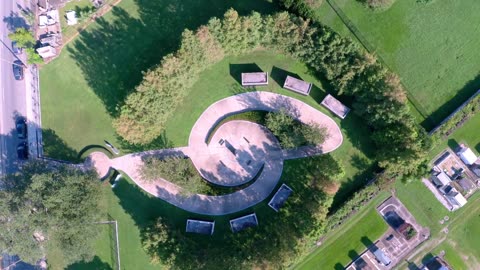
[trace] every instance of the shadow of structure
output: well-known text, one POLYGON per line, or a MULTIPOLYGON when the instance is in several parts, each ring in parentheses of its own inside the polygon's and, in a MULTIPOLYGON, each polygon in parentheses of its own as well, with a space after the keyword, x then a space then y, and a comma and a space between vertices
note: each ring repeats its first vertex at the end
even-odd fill
POLYGON ((361 237, 361 241, 364 246, 368 249, 370 250, 370 248, 374 247, 374 251, 375 250, 377 249, 373 242, 366 236, 362 236, 364 237, 361 237))
POLYGON ((454 139, 448 139, 447 144, 450 149, 455 152, 459 150, 460 146, 460 144, 454 139))
POLYGON ((344 270, 345 269, 343 265, 340 263, 336 263, 334 266, 334 270, 344 270))
POLYGON ((242 81, 241 77, 241 73, 258 72, 263 72, 263 70, 255 63, 246 63, 242 64, 229 64, 229 71, 231 76, 241 85, 242 81))
POLYGON ((222 16, 229 8, 235 8, 241 16, 256 11, 266 14, 275 12, 278 8, 277 4, 266 1, 257 1, 253 0, 237 1, 212 0, 207 3, 200 1, 188 0, 184 1, 172 0, 161 1, 157 0, 134 0, 139 15, 134 17, 127 10, 117 6, 113 7, 109 15, 112 19, 96 18, 95 27, 81 33, 74 43, 68 46, 67 50, 80 68, 88 84, 101 100, 109 113, 113 116, 117 116, 120 108, 128 94, 141 82, 144 72, 160 63, 161 59, 166 55, 178 49, 184 29, 196 29, 201 25, 207 23, 210 18, 222 16))
POLYGON ((478 143, 475 147, 475 148, 479 154, 480 152, 480 143, 478 143))
POLYGON ((97 256, 95 256, 92 261, 88 262, 78 262, 74 264, 67 266, 66 270, 81 270, 86 269, 105 270, 113 270, 112 266, 111 266, 107 263, 103 261, 97 256))
POLYGON ((426 130, 431 130, 437 125, 444 119, 449 116, 452 112, 464 102, 470 98, 479 88, 480 82, 480 74, 465 84, 465 86, 460 90, 458 92, 454 97, 444 104, 431 114, 428 118, 424 120, 421 124, 426 130))
POLYGON ((270 75, 271 78, 281 87, 283 86, 287 76, 290 76, 301 80, 301 77, 297 74, 280 68, 275 66, 273 66, 270 75))

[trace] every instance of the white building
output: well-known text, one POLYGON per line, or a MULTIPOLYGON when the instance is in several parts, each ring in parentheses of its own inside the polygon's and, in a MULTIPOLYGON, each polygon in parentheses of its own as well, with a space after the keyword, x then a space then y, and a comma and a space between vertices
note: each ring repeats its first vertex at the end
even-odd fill
POLYGON ((470 165, 474 164, 477 160, 478 159, 477 157, 470 148, 462 148, 462 150, 461 151, 457 153, 461 159, 465 164, 470 165))

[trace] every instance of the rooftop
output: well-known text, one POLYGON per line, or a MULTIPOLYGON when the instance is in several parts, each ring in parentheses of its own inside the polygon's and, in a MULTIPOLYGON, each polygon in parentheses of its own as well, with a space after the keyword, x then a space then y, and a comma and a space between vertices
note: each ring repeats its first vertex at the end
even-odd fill
POLYGON ((188 219, 186 225, 186 232, 195 233, 199 234, 212 235, 214 231, 215 222, 198 220, 188 219))
POLYGON ((250 227, 253 227, 258 225, 258 221, 255 213, 254 213, 234 219, 230 220, 230 224, 232 232, 236 233, 250 227))
POLYGON ((280 188, 277 191, 268 204, 271 208, 278 212, 280 208, 284 205, 286 201, 293 191, 291 188, 284 184, 282 184, 280 188))
POLYGON ((351 109, 347 107, 334 97, 329 94, 322 100, 321 104, 332 112, 336 115, 342 119, 344 119, 350 110, 351 109))
POLYGON ((303 95, 309 95, 312 85, 312 84, 296 78, 289 76, 287 76, 283 87, 303 95))
POLYGON ((470 148, 463 148, 458 154, 462 160, 465 164, 470 165, 474 164, 477 160, 478 159, 477 157, 470 148))
POLYGON ((268 83, 268 73, 264 72, 253 72, 251 73, 242 73, 241 76, 242 82, 242 86, 246 86, 263 85, 267 85, 268 83))

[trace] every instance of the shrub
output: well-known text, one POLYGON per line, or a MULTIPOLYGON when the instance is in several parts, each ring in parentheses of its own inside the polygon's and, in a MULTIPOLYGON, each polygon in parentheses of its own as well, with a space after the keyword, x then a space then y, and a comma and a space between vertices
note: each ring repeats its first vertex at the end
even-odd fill
MULTIPOLYGON (((185 96, 198 77, 199 73, 226 55, 235 55, 250 52, 260 47, 265 48, 289 55, 305 63, 317 74, 323 75, 335 88, 339 95, 348 95, 354 99, 353 109, 372 129, 377 151, 376 155, 380 165, 389 177, 416 177, 420 174, 418 169, 426 164, 426 153, 432 144, 426 133, 415 121, 409 110, 405 92, 398 77, 387 70, 373 56, 359 49, 356 44, 347 39, 341 37, 317 22, 313 23, 285 12, 263 17, 257 13, 244 17, 239 16, 235 10, 228 10, 222 19, 214 18, 205 26, 194 32, 187 30, 183 33, 181 47, 176 53, 166 56, 160 65, 146 73, 143 81, 127 99, 115 124, 118 133, 131 142, 137 144, 147 144, 160 135, 168 118, 185 96)), ((304 6, 292 1, 284 2, 302 14, 304 6)))
POLYGON ((452 114, 443 122, 435 129, 431 133, 438 139, 444 139, 453 133, 457 129, 459 128, 472 117, 480 111, 480 94, 477 93, 473 98, 457 111, 452 114))
POLYGON ((385 10, 391 7, 396 0, 356 0, 360 2, 361 2, 368 7, 375 10, 385 10))
POLYGON ((319 126, 313 123, 305 124, 299 122, 283 111, 273 113, 268 113, 265 120, 265 124, 279 140, 283 148, 293 148, 301 146, 322 144, 325 140, 327 135, 326 129, 319 126))
POLYGON ((209 187, 200 176, 190 160, 182 158, 171 158, 161 159, 154 157, 148 157, 145 162, 144 165, 141 169, 142 176, 148 181, 154 181, 161 177, 183 188, 186 194, 206 193, 209 191, 209 187))

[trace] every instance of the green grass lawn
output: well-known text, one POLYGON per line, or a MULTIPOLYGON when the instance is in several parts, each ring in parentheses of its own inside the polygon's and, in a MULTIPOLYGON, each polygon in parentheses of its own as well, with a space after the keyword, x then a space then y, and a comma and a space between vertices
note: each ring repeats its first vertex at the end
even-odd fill
MULTIPOLYGON (((77 156, 85 149, 103 145, 105 139, 121 149, 128 151, 128 145, 124 145, 117 137, 111 123, 125 97, 142 80, 142 72, 158 64, 163 56, 177 49, 184 28, 193 29, 208 22, 212 16, 222 16, 226 10, 232 7, 238 10, 240 14, 247 14, 254 10, 264 13, 274 12, 278 6, 268 1, 234 1, 212 0, 199 2, 197 1, 123 0, 118 6, 91 25, 77 38, 63 49, 60 57, 40 69, 40 82, 42 106, 42 125, 45 131, 44 135, 45 153, 48 157, 72 160, 77 160, 77 156), (55 147, 61 143, 62 147, 55 147)), ((85 4, 85 2, 73 2, 71 4, 85 4)))
MULTIPOLYGON (((480 62, 475 60, 480 57, 480 52, 476 48, 480 39, 478 35, 480 20, 478 13, 480 2, 474 0, 456 1, 435 1, 428 5, 417 4, 415 0, 408 0, 396 1, 392 7, 384 12, 375 12, 366 8, 357 1, 347 0, 334 0, 370 44, 376 48, 376 52, 384 59, 389 67, 400 76, 411 96, 423 108, 419 109, 431 118, 423 123, 426 128, 431 128, 438 123, 478 89, 480 62)), ((324 2, 317 11, 321 21, 330 26, 340 33, 346 35, 347 31, 328 4, 324 2)))
POLYGON ((326 239, 323 244, 294 268, 307 270, 314 269, 342 269, 367 248, 368 243, 374 242, 383 234, 387 231, 388 226, 381 216, 376 212, 376 208, 381 202, 387 198, 389 194, 386 192, 382 192, 377 197, 364 207, 344 224, 327 235, 326 239))
MULTIPOLYGON (((150 257, 143 249, 141 240, 142 230, 146 228, 148 223, 158 217, 162 218, 172 224, 178 232, 184 234, 186 220, 190 218, 215 221, 215 231, 212 237, 188 234, 188 239, 202 243, 213 243, 219 247, 223 247, 226 241, 231 248, 232 242, 225 240, 232 234, 228 221, 244 214, 255 212, 259 221, 259 226, 254 229, 255 234, 261 235, 261 239, 268 236, 273 238, 286 237, 281 234, 289 224, 282 224, 299 218, 299 212, 291 213, 291 207, 300 207, 304 208, 306 204, 318 205, 310 209, 317 209, 321 207, 327 207, 331 201, 328 197, 311 195, 311 187, 305 183, 303 174, 299 172, 301 160, 285 161, 285 173, 280 181, 279 185, 284 182, 294 189, 294 193, 288 200, 280 213, 275 212, 267 205, 269 198, 255 206, 240 212, 224 216, 203 216, 187 212, 164 201, 146 194, 130 180, 126 178, 122 179, 114 190, 106 183, 102 186, 103 194, 103 202, 99 210, 104 214, 103 220, 117 220, 119 228, 120 253, 122 269, 160 269, 161 265, 152 263, 150 257), (280 234, 278 230, 272 235, 272 227, 281 227, 280 234), (304 201, 306 196, 312 201, 304 201), (317 203, 312 200, 319 200, 317 203)), ((99 225, 101 233, 96 244, 95 252, 96 256, 92 262, 80 262, 68 267, 68 269, 113 269, 114 262, 113 241, 113 232, 109 230, 108 225, 99 225)), ((289 230, 292 234, 288 236, 296 241, 300 240, 305 233, 311 231, 311 216, 301 216, 303 221, 291 226, 289 230)), ((234 245, 238 245, 238 252, 242 250, 241 246, 245 240, 245 234, 236 234, 234 245)), ((269 250, 272 246, 261 240, 258 244, 269 250)), ((60 265, 56 258, 52 258, 50 264, 60 265)), ((179 253, 192 252, 181 249, 179 253)), ((236 260, 245 259, 240 255, 236 260)), ((379 226, 376 221, 374 226, 379 226)), ((381 231, 384 227, 379 227, 381 231)), ((215 258, 210 259, 215 262, 215 258)))
POLYGON ((78 23, 75 25, 69 25, 67 24, 66 15, 65 15, 67 11, 75 10, 79 8, 82 9, 88 7, 93 7, 92 2, 93 1, 87 0, 82 0, 78 1, 74 1, 67 3, 66 3, 64 7, 60 8, 59 13, 61 18, 60 19, 62 31, 62 37, 64 41, 68 40, 72 37, 78 32, 77 29, 81 28, 87 22, 86 18, 78 18, 80 14, 76 14, 78 19, 78 23))
POLYGON ((445 148, 450 147, 453 149, 457 147, 458 145, 463 143, 467 145, 478 155, 480 155, 480 134, 479 130, 480 124, 480 114, 477 114, 466 122, 463 126, 458 129, 446 139, 438 143, 435 147, 430 153, 430 157, 433 158, 437 155, 441 153, 445 148))
POLYGON ((259 68, 263 71, 269 72, 270 78, 269 85, 256 88, 262 91, 270 91, 294 97, 305 102, 332 117, 341 127, 344 141, 341 147, 331 154, 345 167, 346 175, 342 181, 343 185, 335 202, 341 202, 347 196, 364 184, 365 179, 371 176, 372 166, 373 161, 371 159, 373 148, 372 143, 369 137, 369 132, 358 117, 354 114, 350 114, 345 120, 341 120, 320 106, 319 103, 326 94, 322 82, 310 75, 307 66, 291 58, 265 51, 258 51, 251 54, 235 57, 228 57, 202 73, 199 80, 192 88, 191 92, 181 105, 177 109, 167 123, 165 131, 165 138, 170 145, 181 146, 187 145, 190 131, 195 122, 204 110, 214 102, 234 94, 239 88, 238 80, 241 72, 254 68, 259 68), (293 73, 310 82, 315 86, 309 96, 303 96, 282 88, 285 71, 293 73))
POLYGON ((438 221, 451 214, 435 197, 433 193, 419 180, 416 180, 410 183, 403 183, 399 181, 396 182, 395 186, 398 197, 416 219, 422 226, 426 226, 430 228, 432 235, 436 235, 443 226, 438 221))

